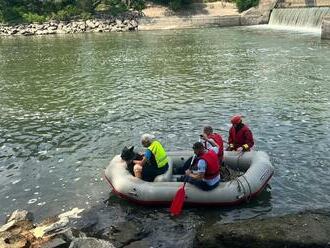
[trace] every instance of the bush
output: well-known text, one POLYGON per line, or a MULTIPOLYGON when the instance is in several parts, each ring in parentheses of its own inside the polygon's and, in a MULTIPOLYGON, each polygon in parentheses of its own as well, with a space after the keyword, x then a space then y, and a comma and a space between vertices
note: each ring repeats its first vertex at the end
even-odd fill
POLYGON ((83 12, 80 14, 80 18, 84 20, 87 20, 92 18, 92 14, 87 12, 83 12))
POLYGON ((68 5, 70 6, 66 6, 63 10, 59 10, 53 17, 54 19, 62 21, 68 21, 79 15, 81 13, 76 6, 68 5))
POLYGON ((93 12, 94 10, 94 1, 92 0, 77 0, 78 7, 83 11, 86 12, 93 12))
POLYGON ((122 13, 127 11, 128 9, 127 5, 120 0, 111 0, 110 3, 110 13, 115 16, 122 13))
POLYGON ((145 7, 145 1, 143 0, 132 0, 131 2, 131 6, 129 7, 131 7, 135 10, 140 11, 144 9, 145 7))
POLYGON ((34 22, 42 23, 42 22, 46 21, 46 17, 42 15, 39 15, 35 13, 27 12, 29 13, 24 13, 22 16, 23 22, 33 23, 34 22))
POLYGON ((180 9, 182 4, 181 5, 181 0, 171 0, 169 3, 169 5, 170 9, 174 10, 178 10, 180 9))
POLYGON ((236 0, 236 5, 240 13, 241 12, 242 12, 250 8, 258 5, 259 1, 260 0, 236 0))

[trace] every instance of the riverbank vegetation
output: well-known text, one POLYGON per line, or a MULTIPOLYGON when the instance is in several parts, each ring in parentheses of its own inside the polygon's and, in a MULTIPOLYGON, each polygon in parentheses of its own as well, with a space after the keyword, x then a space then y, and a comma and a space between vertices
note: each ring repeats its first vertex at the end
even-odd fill
MULTIPOLYGON (((129 10, 135 10, 140 11, 146 7, 146 0, 0 0, 0 22, 9 23, 30 23, 37 22, 41 23, 50 20, 54 20, 65 21, 77 19, 88 19, 100 15, 117 15, 125 12, 129 10)), ((154 3, 165 5, 174 10, 178 10, 191 3, 194 0, 153 0, 154 3)), ((229 0, 231 1, 235 1, 240 12, 258 4, 258 0, 229 0)))

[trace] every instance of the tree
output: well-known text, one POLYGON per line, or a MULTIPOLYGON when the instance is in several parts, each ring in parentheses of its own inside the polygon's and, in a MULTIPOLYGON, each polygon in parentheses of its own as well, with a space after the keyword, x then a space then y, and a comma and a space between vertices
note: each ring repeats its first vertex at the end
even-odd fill
POLYGON ((77 0, 78 7, 82 10, 86 12, 93 12, 95 8, 101 1, 102 0, 77 0))

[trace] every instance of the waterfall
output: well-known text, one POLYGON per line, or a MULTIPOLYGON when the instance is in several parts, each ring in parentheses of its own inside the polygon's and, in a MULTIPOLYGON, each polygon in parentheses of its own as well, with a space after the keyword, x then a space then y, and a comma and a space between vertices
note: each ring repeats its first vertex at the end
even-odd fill
POLYGON ((315 7, 311 8, 282 8, 274 9, 271 14, 269 24, 272 27, 286 28, 300 30, 307 30, 316 31, 320 32, 323 17, 330 14, 330 7, 315 7))

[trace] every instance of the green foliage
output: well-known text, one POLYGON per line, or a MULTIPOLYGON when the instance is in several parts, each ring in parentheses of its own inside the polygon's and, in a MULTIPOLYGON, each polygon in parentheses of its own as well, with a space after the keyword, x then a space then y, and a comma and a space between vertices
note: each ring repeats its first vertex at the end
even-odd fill
MULTIPOLYGON (((94 14, 101 13, 107 13, 117 15, 122 13, 128 10, 129 7, 141 11, 145 6, 145 0, 0 0, 0 22, 42 22, 52 18, 59 20, 70 20, 77 17, 85 19, 91 18, 94 14)), ((184 1, 182 0, 170 0, 173 1, 184 1)), ((170 1, 168 0, 159 0, 162 1, 170 1)))
POLYGON ((110 5, 103 3, 98 4, 95 8, 94 11, 99 12, 108 12, 110 9, 110 5))
POLYGON ((144 9, 145 7, 145 0, 131 0, 131 4, 130 8, 131 7, 135 10, 140 11, 144 9))
POLYGON ((179 10, 181 8, 182 4, 182 2, 181 4, 182 0, 171 0, 169 3, 169 7, 173 10, 179 10))
POLYGON ((242 12, 250 8, 258 5, 259 1, 260 0, 236 0, 236 5, 240 13, 241 12, 242 12))
POLYGON ((27 13, 23 13, 22 16, 22 21, 24 22, 31 23, 36 22, 41 23, 47 20, 46 16, 41 15, 34 13, 29 12, 27 13))
POLYGON ((65 9, 60 10, 54 15, 51 17, 54 19, 62 21, 67 21, 79 16, 81 12, 77 7, 72 5, 69 5, 64 8, 65 9))
POLYGON ((80 14, 80 18, 84 20, 87 20, 92 18, 92 14, 87 12, 83 12, 80 14))
POLYGON ((82 11, 89 12, 93 12, 94 10, 93 2, 95 1, 92 0, 77 0, 77 5, 82 11))
POLYGON ((110 14, 115 15, 115 16, 124 12, 128 10, 128 6, 120 0, 110 0, 110 14))

